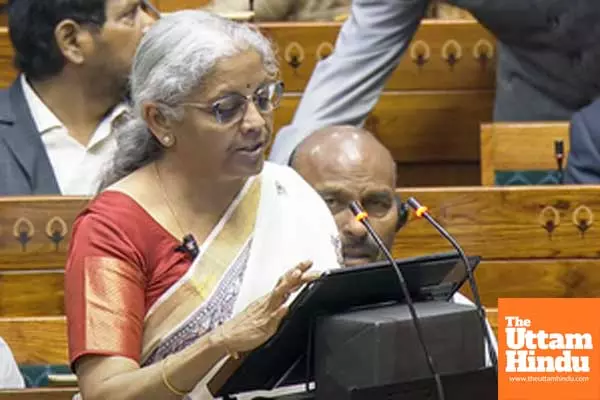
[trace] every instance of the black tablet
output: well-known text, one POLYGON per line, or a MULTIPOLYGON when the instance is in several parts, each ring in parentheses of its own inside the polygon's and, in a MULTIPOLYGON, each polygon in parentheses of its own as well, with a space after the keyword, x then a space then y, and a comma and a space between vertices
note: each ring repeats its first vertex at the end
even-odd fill
MULTIPOLYGON (((305 287, 294 300, 288 313, 277 332, 270 340, 238 361, 233 361, 222 369, 208 386, 216 397, 256 390, 268 390, 313 379, 311 372, 307 370, 305 355, 309 346, 309 340, 314 319, 319 316, 338 313, 361 307, 371 307, 382 304, 404 302, 404 297, 396 274, 390 262, 384 261, 361 266, 335 269, 326 272, 318 279, 305 287)), ((457 253, 445 253, 396 261, 403 274, 413 301, 448 300, 455 294, 467 278, 465 267, 457 253)), ((468 257, 472 269, 479 265, 480 257, 468 257)))

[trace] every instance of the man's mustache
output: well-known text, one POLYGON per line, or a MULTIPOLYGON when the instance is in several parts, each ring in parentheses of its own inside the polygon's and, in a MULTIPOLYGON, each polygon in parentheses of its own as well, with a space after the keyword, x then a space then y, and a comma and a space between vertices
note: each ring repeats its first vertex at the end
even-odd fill
POLYGON ((351 238, 350 239, 343 237, 342 240, 342 246, 344 257, 366 257, 370 258, 374 260, 378 258, 380 252, 379 248, 373 239, 369 235, 359 239, 351 238))

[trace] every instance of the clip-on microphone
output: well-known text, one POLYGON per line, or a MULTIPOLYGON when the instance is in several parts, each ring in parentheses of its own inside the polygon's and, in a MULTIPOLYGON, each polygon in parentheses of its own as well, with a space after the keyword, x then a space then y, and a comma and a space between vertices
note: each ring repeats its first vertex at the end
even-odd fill
POLYGON ((372 227, 368 220, 368 214, 365 212, 357 201, 353 201, 349 206, 357 221, 363 224, 369 234, 374 240, 387 259, 392 265, 397 276, 408 306, 415 329, 425 356, 429 369, 435 380, 439 400, 445 400, 444 392, 440 376, 434 366, 433 360, 426 346, 420 322, 415 309, 404 277, 400 269, 389 251, 379 236, 372 227))
POLYGON ((484 336, 487 343, 489 357, 497 376, 497 356, 492 345, 492 340, 489 332, 487 328, 485 312, 483 308, 471 266, 464 251, 453 236, 434 219, 429 213, 427 207, 421 205, 414 197, 410 197, 407 201, 407 204, 415 211, 415 215, 420 218, 423 217, 451 244, 458 253, 464 263, 470 285, 474 298, 484 336))
POLYGON ((181 246, 180 244, 174 251, 181 252, 188 254, 193 260, 198 256, 199 252, 199 248, 195 239, 192 234, 188 234, 184 236, 181 246))
POLYGON ((564 175, 563 171, 564 155, 564 144, 563 140, 555 140, 554 143, 554 149, 555 157, 557 164, 557 171, 559 175, 559 183, 562 184, 564 183, 564 175))

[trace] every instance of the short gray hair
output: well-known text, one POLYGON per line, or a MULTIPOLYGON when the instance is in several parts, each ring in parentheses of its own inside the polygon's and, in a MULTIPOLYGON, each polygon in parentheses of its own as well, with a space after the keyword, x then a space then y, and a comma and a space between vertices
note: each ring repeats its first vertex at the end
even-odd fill
POLYGON ((248 24, 235 22, 205 11, 193 10, 185 10, 166 15, 155 23, 143 37, 135 55, 130 82, 132 109, 130 117, 117 131, 117 149, 109 169, 104 177, 101 188, 108 186, 136 170, 160 158, 166 150, 150 132, 142 116, 142 108, 145 103, 154 102, 165 116, 177 120, 182 117, 182 103, 192 90, 202 86, 218 61, 251 50, 256 51, 261 57, 265 70, 270 74, 276 75, 278 68, 277 61, 270 41, 257 30, 248 24))

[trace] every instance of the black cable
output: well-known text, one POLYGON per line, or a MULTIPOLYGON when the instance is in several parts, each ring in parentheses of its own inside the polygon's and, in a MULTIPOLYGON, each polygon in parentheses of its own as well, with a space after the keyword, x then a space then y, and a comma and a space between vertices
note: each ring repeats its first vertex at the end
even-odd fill
POLYGON ((416 211, 418 217, 423 217, 450 243, 458 253, 465 266, 468 279, 474 299, 484 337, 488 347, 488 354, 497 377, 497 355, 492 345, 492 341, 489 330, 487 328, 485 311, 482 305, 474 275, 469 261, 464 251, 452 235, 451 235, 427 212, 427 208, 423 206, 413 197, 407 199, 407 204, 416 211))
POLYGON ((435 380, 438 397, 439 400, 444 400, 445 397, 441 378, 434 365, 433 359, 429 352, 424 339, 423 331, 404 277, 401 271, 393 257, 379 236, 374 230, 367 219, 367 215, 358 202, 355 201, 350 204, 350 208, 358 221, 362 223, 392 266, 397 276, 409 309, 415 329, 423 351, 429 369, 435 380))

